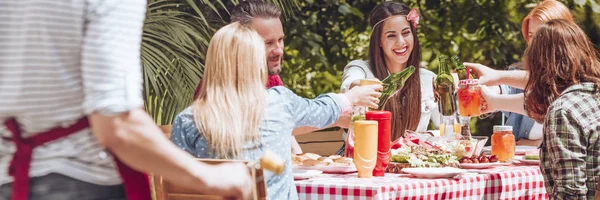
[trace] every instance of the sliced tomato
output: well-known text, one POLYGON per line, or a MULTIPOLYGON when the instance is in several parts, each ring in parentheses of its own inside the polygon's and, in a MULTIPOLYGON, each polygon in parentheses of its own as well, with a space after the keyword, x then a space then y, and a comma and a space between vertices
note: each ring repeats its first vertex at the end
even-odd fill
POLYGON ((420 144, 420 139, 417 137, 412 137, 408 139, 410 140, 410 141, 415 144, 420 144))
POLYGON ((391 143, 391 149, 395 149, 394 150, 402 147, 403 145, 403 141, 402 143, 403 138, 401 137, 397 139, 391 143))

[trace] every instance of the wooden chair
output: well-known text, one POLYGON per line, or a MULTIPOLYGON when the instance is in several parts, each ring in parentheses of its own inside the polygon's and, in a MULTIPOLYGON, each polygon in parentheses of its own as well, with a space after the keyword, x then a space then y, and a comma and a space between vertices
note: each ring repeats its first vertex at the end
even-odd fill
MULTIPOLYGON (((160 176, 153 176, 153 182, 155 187, 156 195, 156 200, 220 200, 225 198, 221 198, 223 197, 207 194, 199 194, 191 190, 172 184, 165 180, 160 176)), ((253 180, 257 184, 253 188, 253 199, 258 200, 262 200, 267 199, 266 186, 262 170, 252 169, 254 170, 249 170, 251 174, 253 180), (259 181, 257 182, 256 181, 258 177, 259 181)), ((221 160, 199 159, 199 161, 209 164, 219 164, 225 162, 241 162, 248 163, 245 161, 221 160)))
POLYGON ((161 125, 163 126, 159 126, 159 127, 164 134, 167 138, 168 139, 170 138, 171 134, 172 125, 161 125))
MULTIPOLYGON (((156 176, 152 175, 151 178, 152 184, 154 188, 156 200, 220 200, 225 198, 221 198, 223 197, 207 194, 199 194, 189 189, 172 184, 167 181, 161 176, 156 176)), ((257 200, 261 200, 266 199, 267 195, 266 188, 266 183, 264 179, 263 170, 252 169, 248 171, 251 175, 252 179, 256 183, 252 190, 253 190, 253 199, 257 200), (256 181, 258 177, 259 181, 256 181)), ((197 161, 214 165, 226 162, 242 162, 247 164, 247 161, 231 160, 200 159, 197 161)), ((171 132, 171 125, 159 126, 167 138, 170 138, 171 132)))

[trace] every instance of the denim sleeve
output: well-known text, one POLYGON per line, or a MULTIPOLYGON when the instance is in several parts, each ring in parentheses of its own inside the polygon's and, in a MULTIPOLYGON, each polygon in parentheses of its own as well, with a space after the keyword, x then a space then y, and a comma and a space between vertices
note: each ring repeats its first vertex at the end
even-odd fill
POLYGON ((175 145, 193 155, 195 155, 195 146, 193 142, 199 135, 195 127, 193 119, 193 115, 190 108, 188 108, 177 115, 173 122, 172 126, 172 130, 170 139, 175 145))
POLYGON ((321 95, 314 99, 308 99, 300 97, 285 87, 277 87, 276 90, 279 90, 280 94, 286 98, 289 103, 286 107, 288 112, 293 116, 293 121, 297 127, 302 126, 309 126, 321 128, 328 126, 332 124, 339 119, 344 105, 336 94, 327 94, 321 95))

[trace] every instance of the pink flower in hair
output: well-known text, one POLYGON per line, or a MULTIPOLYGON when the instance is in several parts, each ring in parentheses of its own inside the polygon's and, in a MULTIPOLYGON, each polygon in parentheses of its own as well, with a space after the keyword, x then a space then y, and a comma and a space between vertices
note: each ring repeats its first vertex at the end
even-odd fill
POLYGON ((412 23, 410 24, 412 24, 414 28, 416 28, 419 22, 419 18, 420 19, 416 8, 413 8, 409 13, 406 18, 407 20, 408 21, 412 23))

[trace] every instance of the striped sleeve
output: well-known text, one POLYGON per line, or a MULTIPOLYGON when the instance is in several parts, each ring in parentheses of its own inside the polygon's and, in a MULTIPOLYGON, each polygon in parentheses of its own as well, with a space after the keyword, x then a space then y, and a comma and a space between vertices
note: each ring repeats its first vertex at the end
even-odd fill
POLYGON ((86 24, 83 43, 82 62, 82 73, 85 96, 83 107, 85 113, 90 114, 96 112, 108 115, 113 115, 125 112, 143 106, 142 91, 142 80, 140 54, 140 48, 146 1, 142 0, 129 0, 125 1, 113 0, 91 2, 89 8, 86 18, 86 24))

